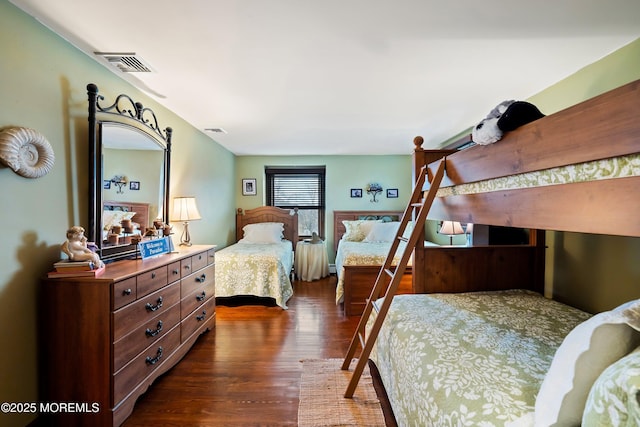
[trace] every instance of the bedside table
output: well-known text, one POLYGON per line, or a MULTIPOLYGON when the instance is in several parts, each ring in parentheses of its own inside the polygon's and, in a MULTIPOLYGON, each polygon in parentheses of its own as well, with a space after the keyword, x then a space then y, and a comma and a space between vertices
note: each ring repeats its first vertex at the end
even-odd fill
POLYGON ((320 279, 329 275, 328 255, 327 254, 326 243, 322 241, 318 243, 313 243, 302 241, 297 243, 295 257, 295 271, 298 278, 303 281, 311 281, 320 279))

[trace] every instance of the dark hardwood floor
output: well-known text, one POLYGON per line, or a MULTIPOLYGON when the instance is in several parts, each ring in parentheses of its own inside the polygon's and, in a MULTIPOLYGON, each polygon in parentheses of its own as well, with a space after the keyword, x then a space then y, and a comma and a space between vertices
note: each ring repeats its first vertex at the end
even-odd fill
POLYGON ((179 364, 155 382, 136 404, 133 414, 125 422, 124 427, 152 426, 297 426, 299 386, 303 358, 344 358, 360 317, 345 317, 340 306, 335 305, 335 275, 315 282, 294 282, 294 295, 288 303, 288 311, 273 305, 217 306, 216 328, 200 337, 191 350, 179 364))

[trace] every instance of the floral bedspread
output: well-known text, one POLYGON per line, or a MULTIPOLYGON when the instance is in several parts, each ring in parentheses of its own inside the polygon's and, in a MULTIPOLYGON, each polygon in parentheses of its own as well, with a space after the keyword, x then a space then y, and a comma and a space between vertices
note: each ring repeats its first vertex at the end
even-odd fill
POLYGON ((482 193, 502 190, 526 188, 580 182, 584 182, 607 179, 620 178, 640 175, 640 154, 635 153, 623 156, 552 168, 541 171, 523 173, 505 177, 440 188, 437 193, 437 197, 482 193))
POLYGON ((248 295, 274 298, 276 303, 281 307, 287 309, 286 303, 293 294, 293 290, 290 280, 290 274, 293 264, 292 242, 284 241, 280 243, 267 243, 263 244, 251 243, 237 243, 216 252, 215 267, 216 297, 224 297, 240 295, 248 295))
POLYGON ((477 425, 486 427, 507 425, 515 421, 532 418, 535 405, 535 398, 555 353, 565 336, 578 324, 587 319, 590 315, 579 310, 548 299, 534 292, 516 290, 499 292, 480 292, 461 294, 401 295, 394 298, 371 355, 379 370, 398 424, 402 426, 432 425, 443 426, 477 425))
MULTIPOLYGON (((392 243, 390 242, 357 242, 341 240, 337 250, 335 263, 338 280, 336 290, 336 303, 342 302, 344 293, 344 265, 383 265, 392 243)), ((402 241, 399 246, 393 261, 394 265, 398 263, 406 244, 402 241)))

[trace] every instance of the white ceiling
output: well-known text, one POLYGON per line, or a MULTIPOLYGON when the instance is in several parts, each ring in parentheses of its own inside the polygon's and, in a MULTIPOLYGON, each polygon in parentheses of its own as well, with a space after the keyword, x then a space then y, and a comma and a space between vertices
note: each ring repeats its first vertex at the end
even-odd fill
POLYGON ((228 134, 206 134, 237 155, 367 154, 409 154, 414 136, 423 135, 426 147, 433 147, 480 121, 496 105, 506 99, 525 99, 640 37, 640 1, 636 0, 306 0, 53 0, 9 0, 91 56, 96 52, 134 52, 155 70, 151 73, 120 74, 197 128, 224 128, 228 134))

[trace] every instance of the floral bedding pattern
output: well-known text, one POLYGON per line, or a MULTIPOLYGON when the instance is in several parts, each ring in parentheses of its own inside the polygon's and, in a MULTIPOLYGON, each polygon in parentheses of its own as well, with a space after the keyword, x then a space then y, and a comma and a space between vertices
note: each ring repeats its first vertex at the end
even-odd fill
POLYGON ((248 295, 274 298, 278 306, 287 309, 286 303, 293 294, 293 289, 289 277, 293 264, 293 250, 291 241, 284 241, 280 243, 238 243, 217 251, 216 256, 216 297, 224 297, 240 295, 248 295))
POLYGON ((444 197, 456 195, 474 194, 511 189, 529 188, 535 187, 580 182, 635 176, 640 176, 640 154, 636 153, 624 156, 552 168, 541 171, 519 174, 506 177, 440 188, 437 193, 437 197, 444 197))
MULTIPOLYGON (((338 280, 336 290, 336 304, 342 302, 344 294, 344 265, 378 265, 382 266, 385 261, 392 243, 390 242, 357 242, 341 240, 337 250, 335 263, 338 280)), ((397 264, 400 260, 400 258, 406 245, 404 242, 400 242, 392 264, 397 264)), ((408 264, 411 265, 411 259, 408 264)))
MULTIPOLYGON (((477 425, 486 427, 497 426, 531 417, 534 411, 536 395, 557 349, 566 335, 578 324, 590 317, 587 313, 551 300, 531 291, 516 290, 493 292, 478 292, 461 294, 399 295, 394 298, 371 355, 379 370, 398 424, 402 426, 432 425, 445 426, 477 425)), ((368 326, 372 325, 373 315, 368 326)))

